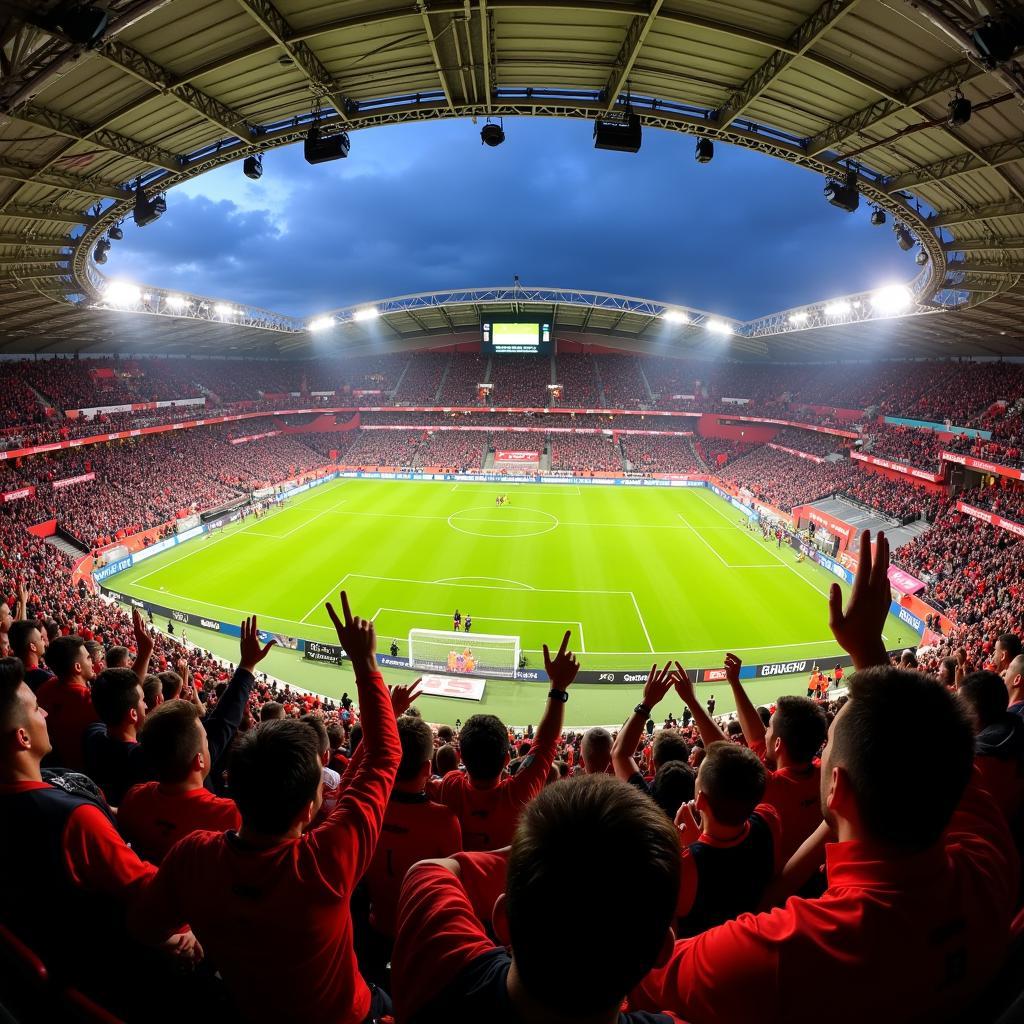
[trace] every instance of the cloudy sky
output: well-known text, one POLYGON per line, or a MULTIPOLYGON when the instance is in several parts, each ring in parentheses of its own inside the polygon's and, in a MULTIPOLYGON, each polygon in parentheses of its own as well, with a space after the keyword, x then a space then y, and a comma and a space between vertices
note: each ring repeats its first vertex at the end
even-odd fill
POLYGON ((129 221, 104 270, 111 276, 258 305, 279 312, 307 317, 348 304, 421 291, 511 283, 517 273, 523 283, 606 291, 687 304, 743 320, 795 305, 914 277, 913 253, 900 253, 890 228, 871 228, 866 207, 849 216, 824 202, 820 177, 764 156, 720 144, 711 165, 695 164, 691 137, 647 130, 639 155, 594 151, 589 123, 565 120, 508 119, 505 144, 496 150, 481 145, 477 127, 465 120, 392 126, 355 133, 348 160, 313 167, 304 162, 300 145, 267 153, 261 182, 248 181, 235 163, 169 192, 165 217, 142 231, 129 221))

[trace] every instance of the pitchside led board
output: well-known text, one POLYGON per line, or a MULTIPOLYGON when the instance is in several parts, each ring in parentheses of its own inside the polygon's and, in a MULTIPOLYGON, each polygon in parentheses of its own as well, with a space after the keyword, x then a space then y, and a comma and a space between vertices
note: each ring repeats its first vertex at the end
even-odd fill
POLYGON ((486 355, 523 354, 550 355, 552 351, 551 326, 549 321, 526 319, 522 317, 494 317, 482 322, 482 353, 486 355))

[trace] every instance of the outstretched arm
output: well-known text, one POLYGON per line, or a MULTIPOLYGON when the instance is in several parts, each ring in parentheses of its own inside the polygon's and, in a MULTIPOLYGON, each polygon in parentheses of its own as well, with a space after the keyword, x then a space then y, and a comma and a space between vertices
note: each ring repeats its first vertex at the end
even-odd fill
POLYGON ((829 626, 836 640, 851 656, 856 669, 889 664, 882 633, 891 602, 891 592, 887 574, 889 566, 889 544, 884 532, 877 533, 876 552, 872 553, 870 531, 865 530, 861 533, 858 565, 851 593, 845 612, 842 606, 842 593, 838 584, 832 583, 829 595, 829 626))
POLYGON ((725 661, 726 675, 734 697, 739 721, 748 746, 752 747, 765 742, 766 729, 762 720, 740 681, 740 669, 743 663, 735 654, 727 653, 725 661))
POLYGON ((663 699, 673 684, 674 678, 670 663, 666 663, 660 671, 657 664, 652 665, 640 702, 626 721, 616 737, 612 750, 612 759, 613 769, 617 777, 627 781, 641 772, 635 760, 635 751, 640 741, 647 721, 652 711, 663 699))
POLYGON ((680 664, 676 661, 675 687, 677 693, 690 710, 693 716, 694 723, 698 729, 705 748, 718 741, 728 741, 728 738, 708 714, 697 698, 695 692, 693 684, 680 664))
POLYGON ((144 620, 138 608, 132 608, 132 621, 137 653, 132 669, 141 683, 144 680, 149 670, 149 666, 154 647, 154 642, 148 631, 144 620))

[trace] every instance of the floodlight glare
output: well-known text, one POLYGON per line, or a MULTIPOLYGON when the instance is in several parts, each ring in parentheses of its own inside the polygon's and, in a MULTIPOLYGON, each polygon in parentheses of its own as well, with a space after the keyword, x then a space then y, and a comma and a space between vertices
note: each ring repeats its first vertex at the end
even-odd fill
POLYGON ((165 301, 166 305, 172 309, 181 309, 188 305, 188 300, 182 296, 176 295, 168 295, 165 301))
POLYGON ((324 316, 313 319, 308 325, 308 329, 312 332, 318 332, 328 329, 333 326, 335 322, 333 318, 329 316, 324 316))
POLYGON ((219 316, 224 317, 232 316, 236 312, 232 306, 222 303, 217 303, 214 307, 214 313, 219 316))
POLYGON ((797 312, 789 316, 789 322, 794 325, 799 325, 804 323, 808 320, 809 316, 807 312, 797 312))
POLYGON ((113 305, 124 306, 136 304, 141 300, 141 292, 138 287, 127 282, 112 281, 107 286, 104 292, 104 300, 113 305))
POLYGON ((732 324, 718 319, 712 319, 707 322, 706 327, 710 332, 722 335, 731 335, 734 330, 732 324))
POLYGON ((662 319, 671 324, 685 324, 689 322, 689 319, 685 313, 680 310, 670 309, 662 312, 662 319))
POLYGON ((903 285, 892 285, 881 288, 871 296, 871 305, 876 312, 888 315, 896 314, 904 311, 912 305, 913 297, 909 289, 903 285))
POLYGON ((852 308, 849 302, 842 300, 838 300, 830 303, 824 307, 824 314, 830 318, 838 318, 849 314, 852 308))
POLYGON ((353 320, 358 321, 367 321, 375 319, 381 315, 377 307, 371 306, 354 311, 353 316, 353 320))

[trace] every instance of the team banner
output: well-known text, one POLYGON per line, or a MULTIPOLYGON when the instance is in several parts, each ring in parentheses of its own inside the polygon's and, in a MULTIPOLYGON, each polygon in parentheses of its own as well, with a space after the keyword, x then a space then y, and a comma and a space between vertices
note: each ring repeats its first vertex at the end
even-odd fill
POLYGON ((800 458, 818 463, 823 463, 827 461, 825 458, 806 452, 773 443, 768 443, 766 447, 776 450, 784 452, 800 458))
POLYGON ((899 567, 890 564, 887 575, 889 582, 893 588, 905 594, 914 594, 926 589, 926 584, 899 567))
POLYGON ((257 434, 233 438, 229 439, 232 445, 236 445, 252 441, 263 439, 280 435, 283 432, 279 430, 273 430, 257 434))
POLYGON ((26 498, 34 497, 37 489, 33 486, 28 486, 18 489, 0 493, 0 502, 10 502, 26 498))
POLYGON ((518 451, 496 450, 494 457, 495 464, 501 463, 506 464, 511 464, 532 463, 539 462, 540 457, 540 453, 536 451, 518 451))
POLYGON ((95 472, 90 472, 76 476, 53 481, 51 486, 56 490, 77 484, 95 480, 95 472))
POLYGON ((1024 537, 1024 524, 1006 519, 995 513, 958 501, 957 510, 967 515, 985 522, 995 527, 1001 528, 1018 536, 1024 537))
POLYGON ((1010 467, 953 452, 944 451, 940 454, 942 460, 962 465, 976 471, 1018 480, 1024 480, 1024 471, 1018 468, 1010 467))
POLYGON ((933 482, 941 482, 943 478, 941 473, 928 472, 908 465, 859 452, 851 452, 851 458, 917 478, 933 482))
POLYGON ((849 524, 811 506, 802 506, 794 510, 794 514, 798 515, 800 519, 805 519, 816 526, 823 528, 832 534, 841 538, 845 546, 856 533, 855 528, 849 524))

